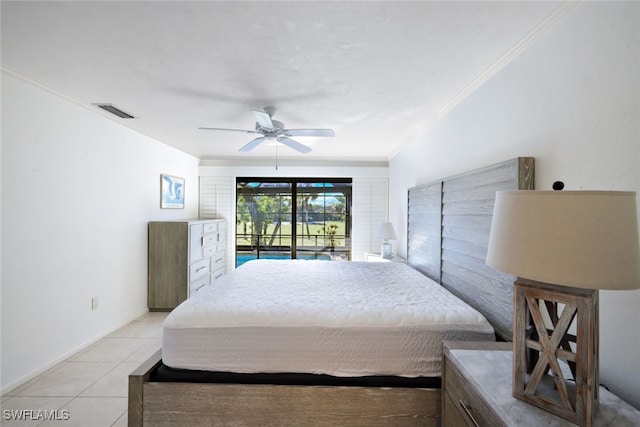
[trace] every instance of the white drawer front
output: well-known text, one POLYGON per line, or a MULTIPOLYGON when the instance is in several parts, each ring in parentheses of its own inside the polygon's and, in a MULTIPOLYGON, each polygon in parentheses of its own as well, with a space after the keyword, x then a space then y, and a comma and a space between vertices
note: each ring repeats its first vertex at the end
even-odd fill
POLYGON ((225 253, 223 252, 216 252, 211 258, 211 271, 215 271, 221 268, 225 268, 225 253))
POLYGON ((218 223, 207 223, 205 224, 204 225, 204 234, 209 234, 216 233, 218 230, 218 223))
POLYGON ((208 246, 203 248, 204 259, 205 258, 209 258, 213 256, 217 251, 217 246, 215 245, 211 245, 213 246, 208 246))
POLYGON ((194 282, 189 285, 189 297, 193 295, 204 287, 208 285, 209 285, 210 281, 209 275, 207 275, 194 282))
POLYGON ((201 277, 209 274, 211 270, 210 269, 210 261, 207 257, 207 259, 203 259, 191 265, 190 266, 190 282, 194 283, 193 282, 201 277))
POLYGON ((212 284, 217 280, 224 276, 226 271, 224 267, 214 271, 211 275, 211 282, 212 284))
POLYGON ((218 239, 217 240, 218 235, 217 234, 213 234, 211 235, 204 235, 202 238, 202 246, 206 247, 214 245, 217 243, 218 239))

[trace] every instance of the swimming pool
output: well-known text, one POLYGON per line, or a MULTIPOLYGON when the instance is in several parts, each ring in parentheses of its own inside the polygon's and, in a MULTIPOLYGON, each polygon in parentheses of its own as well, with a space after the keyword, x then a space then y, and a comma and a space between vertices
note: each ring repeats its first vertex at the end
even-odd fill
MULTIPOLYGON (((260 259, 291 259, 291 255, 289 253, 285 254, 278 253, 260 252, 260 259)), ((297 259, 311 260, 315 259, 320 260, 330 260, 329 255, 314 253, 308 254, 298 254, 297 259)), ((248 261, 252 260, 257 259, 256 254, 244 254, 240 253, 236 255, 236 268, 248 261)))

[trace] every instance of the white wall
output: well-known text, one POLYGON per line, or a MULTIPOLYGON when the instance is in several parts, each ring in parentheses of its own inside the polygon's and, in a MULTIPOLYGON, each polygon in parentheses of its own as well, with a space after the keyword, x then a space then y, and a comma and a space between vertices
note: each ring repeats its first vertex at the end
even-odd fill
MULTIPOLYGON (((390 215, 393 221, 405 227, 399 234, 405 236, 399 247, 406 248, 406 189, 413 186, 518 156, 533 156, 536 160, 536 189, 549 189, 554 180, 564 180, 567 189, 640 190, 640 2, 582 2, 543 36, 474 93, 426 130, 422 138, 404 149, 390 161, 390 215)), ((640 290, 621 292, 601 292, 600 331, 601 381, 636 407, 640 407, 640 309, 640 290)))
POLYGON ((147 225, 148 220, 197 217, 198 159, 159 143, 98 114, 9 74, 2 73, 2 238, 1 385, 5 392, 82 347, 147 312, 147 225), (181 210, 160 210, 159 203, 161 172, 186 177, 186 208, 181 210), (99 309, 91 311, 91 299, 96 295, 99 299, 99 309))

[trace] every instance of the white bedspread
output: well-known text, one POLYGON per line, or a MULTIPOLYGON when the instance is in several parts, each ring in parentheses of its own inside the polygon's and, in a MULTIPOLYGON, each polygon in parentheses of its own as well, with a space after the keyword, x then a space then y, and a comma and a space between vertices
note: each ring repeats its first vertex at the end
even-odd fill
POLYGON ((262 372, 294 372, 328 374, 337 376, 389 375, 411 377, 440 375, 441 340, 494 340, 494 330, 481 314, 425 276, 404 264, 351 262, 258 260, 249 262, 181 304, 165 319, 163 335, 163 361, 168 366, 178 368, 249 373, 262 372))

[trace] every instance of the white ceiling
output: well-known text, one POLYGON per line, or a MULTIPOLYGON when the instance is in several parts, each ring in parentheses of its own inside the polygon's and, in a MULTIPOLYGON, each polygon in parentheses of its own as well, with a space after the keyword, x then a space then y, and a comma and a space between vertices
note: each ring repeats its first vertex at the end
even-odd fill
POLYGON ((275 117, 289 128, 334 128, 336 138, 295 138, 313 147, 312 153, 302 155, 286 147, 278 148, 280 158, 324 160, 328 159, 386 161, 404 144, 418 137, 427 125, 515 55, 568 9, 562 2, 538 1, 359 1, 355 2, 285 1, 140 1, 136 2, 116 1, 2 1, 2 67, 102 114, 92 103, 111 103, 138 118, 127 120, 113 118, 122 124, 202 159, 217 159, 274 157, 275 147, 264 144, 250 153, 238 153, 238 149, 253 137, 247 134, 198 130, 199 126, 253 129, 254 121, 250 108, 276 107, 275 117))

